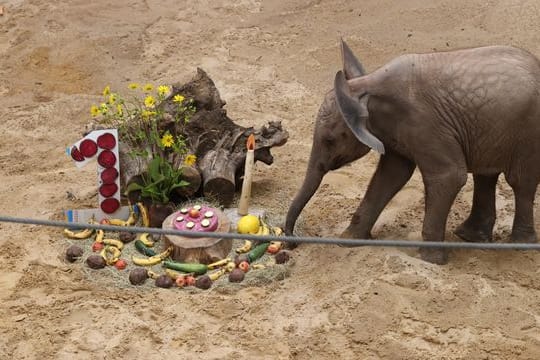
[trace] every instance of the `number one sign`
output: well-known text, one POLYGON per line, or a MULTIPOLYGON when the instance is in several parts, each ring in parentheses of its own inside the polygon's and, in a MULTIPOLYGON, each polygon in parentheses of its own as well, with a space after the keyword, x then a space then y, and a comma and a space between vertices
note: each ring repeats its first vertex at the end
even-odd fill
POLYGON ((120 207, 120 189, 118 139, 118 133, 117 129, 106 129, 93 131, 73 145, 69 149, 69 154, 74 161, 77 167, 81 168, 96 157, 97 159, 97 167, 99 194, 99 207, 104 213, 109 214, 115 213, 120 207))

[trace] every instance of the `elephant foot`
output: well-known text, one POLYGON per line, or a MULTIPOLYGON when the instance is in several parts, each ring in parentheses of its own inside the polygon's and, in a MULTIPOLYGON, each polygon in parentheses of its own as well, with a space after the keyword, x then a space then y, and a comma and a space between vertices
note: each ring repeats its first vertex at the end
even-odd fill
MULTIPOLYGON (((372 239, 372 237, 370 233, 359 233, 361 234, 355 233, 348 229, 346 229, 339 237, 343 239, 372 239)), ((337 246, 344 247, 358 247, 361 245, 347 244, 340 244, 337 246)))
POLYGON ((461 238, 463 240, 467 242, 492 242, 492 226, 487 226, 477 225, 467 220, 464 222, 454 230, 454 234, 461 238))
POLYGON ((419 253, 420 251, 421 259, 424 260, 424 261, 440 265, 444 265, 448 263, 448 250, 446 249, 424 248, 420 248, 419 253))
POLYGON ((537 243, 538 241, 537 235, 536 232, 532 231, 521 231, 513 230, 510 238, 512 242, 517 243, 537 243))

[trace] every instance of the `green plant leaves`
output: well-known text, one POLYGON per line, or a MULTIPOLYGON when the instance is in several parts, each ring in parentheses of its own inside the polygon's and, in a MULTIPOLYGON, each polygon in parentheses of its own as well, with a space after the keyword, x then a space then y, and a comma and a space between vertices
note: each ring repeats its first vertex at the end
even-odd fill
POLYGON ((169 202, 170 196, 173 191, 178 188, 189 185, 189 182, 182 180, 182 169, 176 169, 167 161, 159 156, 152 159, 149 163, 147 173, 142 176, 142 184, 134 183, 130 183, 126 189, 126 193, 129 193, 133 191, 141 191, 141 196, 146 197, 157 203, 161 203, 165 204, 169 202))

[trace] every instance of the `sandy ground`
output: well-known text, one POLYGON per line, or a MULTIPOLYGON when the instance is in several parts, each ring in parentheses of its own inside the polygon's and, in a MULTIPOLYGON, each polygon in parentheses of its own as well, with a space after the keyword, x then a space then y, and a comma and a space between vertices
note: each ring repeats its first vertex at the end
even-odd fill
MULTIPOLYGON (((106 84, 121 90, 131 81, 168 83, 189 80, 199 65, 216 81, 231 117, 241 125, 261 125, 271 120, 281 120, 291 136, 286 146, 273 150, 276 160, 273 166, 258 165, 253 189, 254 205, 263 206, 274 216, 281 217, 302 181, 309 151, 314 118, 323 95, 329 89, 340 64, 337 39, 343 35, 370 71, 398 54, 491 44, 514 44, 540 55, 540 7, 537 0, 285 1, 270 0, 206 1, 2 0, 6 13, 0 17, 0 184, 0 214, 49 219, 63 209, 96 206, 95 170, 90 166, 79 172, 64 154, 64 148, 78 139, 89 119, 89 108, 106 84), (76 199, 66 197, 66 190, 74 194, 76 199)), ((538 359, 540 355, 540 257, 537 253, 470 251, 453 251, 448 265, 438 266, 420 261, 416 250, 302 246, 294 252, 296 263, 289 278, 265 286, 193 294, 174 290, 119 288, 89 281, 79 264, 68 265, 60 257, 67 245, 57 229, 0 224, 0 359, 96 359, 129 358, 244 359, 538 359)), ((310 235, 338 235, 362 197, 378 157, 372 154, 354 164, 329 174, 301 218, 303 232, 310 235), (329 220, 331 212, 339 214, 335 222, 329 220)), ((423 186, 417 173, 383 213, 373 233, 379 238, 419 239, 423 213, 423 186)), ((498 188, 496 241, 506 241, 512 220, 513 202, 508 186, 502 181, 498 188)), ((460 194, 449 218, 448 239, 456 241, 450 230, 466 217, 472 199, 470 182, 460 194)))

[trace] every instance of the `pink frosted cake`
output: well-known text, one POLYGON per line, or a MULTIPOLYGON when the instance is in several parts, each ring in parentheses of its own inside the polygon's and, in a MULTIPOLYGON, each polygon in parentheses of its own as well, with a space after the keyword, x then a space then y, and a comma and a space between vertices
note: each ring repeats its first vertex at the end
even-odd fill
POLYGON ((210 207, 199 205, 195 205, 189 208, 183 208, 174 214, 173 219, 173 227, 178 230, 186 231, 207 232, 212 232, 216 230, 218 226, 218 217, 215 209, 210 207))

